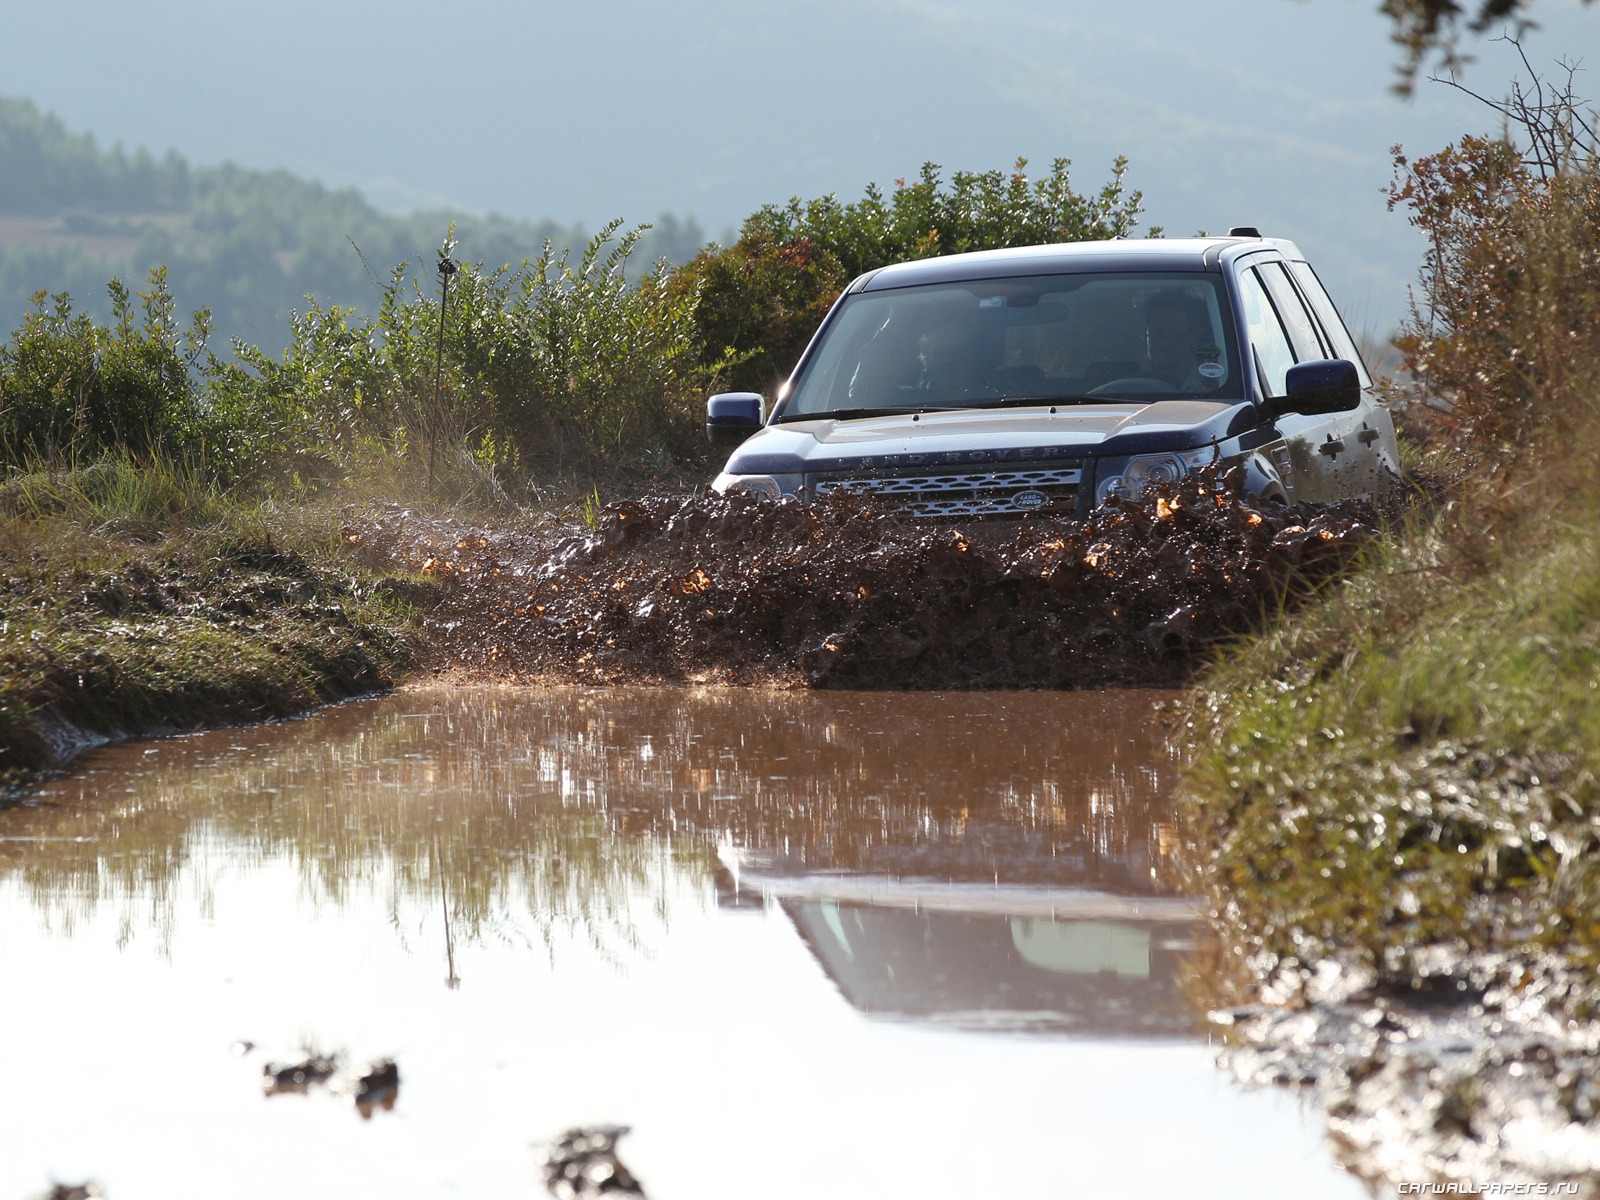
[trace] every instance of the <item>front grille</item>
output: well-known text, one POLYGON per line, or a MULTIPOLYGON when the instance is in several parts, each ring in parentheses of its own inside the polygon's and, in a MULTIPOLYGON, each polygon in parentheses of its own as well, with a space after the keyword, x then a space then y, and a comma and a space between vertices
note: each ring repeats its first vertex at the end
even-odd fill
POLYGON ((812 483, 813 494, 820 497, 837 492, 871 497, 881 503, 919 518, 967 518, 997 516, 1017 516, 1039 513, 1070 516, 1075 512, 1082 471, 1081 463, 1070 463, 1047 468, 858 476, 845 474, 818 476, 812 483))

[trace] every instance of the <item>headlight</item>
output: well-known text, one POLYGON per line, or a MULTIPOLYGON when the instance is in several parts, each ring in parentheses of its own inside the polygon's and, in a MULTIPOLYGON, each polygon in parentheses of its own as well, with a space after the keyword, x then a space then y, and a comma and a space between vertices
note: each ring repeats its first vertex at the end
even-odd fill
POLYGON ((1199 450, 1137 456, 1127 461, 1120 474, 1111 476, 1101 481, 1096 491, 1096 503, 1101 504, 1114 495, 1126 500, 1135 501, 1141 499, 1147 490, 1155 486, 1177 482, 1192 469, 1211 461, 1215 455, 1214 448, 1207 447, 1199 450))
POLYGON ((783 490, 778 480, 771 476, 759 475, 731 475, 725 472, 716 477, 711 486, 714 492, 725 494, 739 493, 774 500, 782 498, 783 490))

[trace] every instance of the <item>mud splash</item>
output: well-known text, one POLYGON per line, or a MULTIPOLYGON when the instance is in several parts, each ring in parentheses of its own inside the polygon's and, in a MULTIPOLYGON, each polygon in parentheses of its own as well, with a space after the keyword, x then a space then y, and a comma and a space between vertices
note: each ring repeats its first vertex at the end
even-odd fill
POLYGON ((538 1155, 547 1191, 558 1200, 598 1200, 606 1195, 620 1199, 646 1200, 642 1187, 616 1155, 616 1142, 630 1131, 627 1126, 595 1126, 570 1129, 538 1155))
MULTIPOLYGON (((370 1119, 375 1110, 393 1111, 398 1097, 400 1082, 398 1066, 392 1058, 383 1058, 346 1068, 342 1054, 321 1052, 308 1048, 292 1061, 281 1063, 269 1061, 262 1066, 262 1085, 265 1096, 310 1094, 315 1091, 326 1090, 347 1100, 364 1120, 370 1119)), ((236 1053, 243 1055, 254 1052, 254 1043, 242 1042, 235 1047, 236 1053)))
POLYGON ((1246 632, 1345 568, 1378 531, 1378 513, 1362 501, 1321 508, 1256 507, 1240 499, 1225 473, 1202 472, 1143 502, 1103 508, 1087 521, 1029 520, 999 528, 916 525, 858 499, 839 497, 810 505, 711 495, 631 501, 609 508, 596 531, 559 537, 468 528, 393 509, 350 521, 344 536, 370 563, 417 572, 437 583, 427 620, 443 665, 499 676, 551 676, 598 682, 630 680, 793 683, 832 688, 1065 688, 1105 684, 1175 686, 1187 680, 1216 644, 1246 632))

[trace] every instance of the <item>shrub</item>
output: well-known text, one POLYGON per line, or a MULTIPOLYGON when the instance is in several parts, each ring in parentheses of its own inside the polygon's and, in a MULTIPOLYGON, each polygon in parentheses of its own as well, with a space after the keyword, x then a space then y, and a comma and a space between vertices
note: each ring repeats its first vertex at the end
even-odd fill
POLYGON ((577 265, 547 242, 539 259, 515 268, 453 263, 453 237, 441 248, 440 261, 451 265, 438 295, 425 294, 406 262, 394 268, 375 319, 314 303, 291 319, 292 342, 279 360, 253 347, 238 347, 237 363, 212 361, 207 410, 217 418, 233 475, 292 469, 302 482, 379 458, 398 457, 424 468, 435 483, 451 472, 570 473, 607 466, 657 466, 696 453, 701 438, 695 370, 699 357, 691 318, 696 291, 672 286, 661 263, 631 283, 626 269, 643 229, 618 235, 615 222, 587 244, 577 265))
MULTIPOLYGON (((588 243, 575 267, 547 242, 540 259, 514 270, 484 271, 480 265, 465 270, 445 322, 446 361, 452 372, 455 398, 442 416, 453 439, 468 439, 483 453, 504 453, 533 469, 563 471, 612 463, 663 463, 697 453, 701 437, 696 381, 699 352, 693 321, 696 290, 674 287, 664 262, 630 283, 626 268, 643 230, 616 235, 621 223, 610 224, 588 243)), ((437 313, 432 304, 395 309, 385 304, 385 328, 397 359, 403 345, 412 361, 426 332, 417 321, 437 313)))
POLYGON ((771 393, 785 378, 849 277, 838 257, 805 235, 784 242, 769 228, 748 226, 737 244, 728 250, 710 247, 676 276, 680 290, 697 289, 696 334, 708 363, 708 374, 730 389, 771 393))
POLYGON ((313 301, 305 312, 294 312, 290 322, 291 341, 279 359, 252 345, 234 344, 235 357, 227 362, 208 354, 203 386, 208 465, 215 476, 225 481, 292 482, 310 483, 340 475, 367 456, 385 452, 395 434, 383 353, 371 321, 337 305, 325 308, 313 301))
POLYGON ((1142 193, 1125 190, 1126 158, 1114 161, 1112 179, 1090 197, 1071 188, 1068 159, 1056 158, 1048 174, 1031 182, 1026 172, 1027 159, 1018 158, 1011 171, 955 172, 946 189, 936 164, 926 163, 915 183, 899 180, 887 199, 876 184, 868 185, 862 201, 843 205, 832 195, 802 203, 797 197, 784 207, 765 206, 745 222, 744 233, 763 232, 780 245, 807 238, 836 256, 850 277, 892 262, 969 251, 1054 242, 1103 239, 1131 235, 1142 206, 1142 193))
POLYGON ((140 456, 163 454, 180 457, 194 450, 203 434, 189 375, 210 331, 207 312, 196 313, 187 338, 180 336, 164 268, 151 271, 148 290, 137 295, 143 319, 136 322, 134 296, 118 278, 108 284, 113 310, 112 326, 104 328, 73 308, 69 295, 34 294, 33 307, 10 342, 0 348, 0 466, 11 467, 37 461, 58 462, 87 460, 114 450, 140 456))
POLYGON ((1446 411, 1440 419, 1456 441, 1492 458, 1505 458, 1542 434, 1558 434, 1592 411, 1592 392, 1574 372, 1600 334, 1600 166, 1593 129, 1571 93, 1570 86, 1550 94, 1536 80, 1533 102, 1520 87, 1511 100, 1493 106, 1509 119, 1507 132, 1498 137, 1468 136, 1437 153, 1411 161, 1396 146, 1389 207, 1404 206, 1428 243, 1419 289, 1397 344, 1420 384, 1446 411))

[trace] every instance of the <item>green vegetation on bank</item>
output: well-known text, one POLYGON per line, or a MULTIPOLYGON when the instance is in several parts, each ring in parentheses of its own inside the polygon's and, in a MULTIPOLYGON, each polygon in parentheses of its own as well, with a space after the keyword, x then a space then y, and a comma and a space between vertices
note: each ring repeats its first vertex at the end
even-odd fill
POLYGON ((1592 489, 1552 512, 1553 528, 1526 519, 1504 526, 1482 562, 1464 561, 1455 540, 1483 536, 1467 513, 1450 513, 1381 550, 1323 606, 1250 645, 1205 681, 1187 735, 1197 757, 1183 789, 1200 866, 1239 953, 1262 982, 1338 957, 1375 969, 1382 984, 1401 988, 1417 976, 1421 957, 1442 947, 1464 968, 1478 955, 1510 953, 1531 970, 1551 950, 1585 969, 1587 983, 1566 1002, 1588 1011, 1600 1000, 1593 969, 1600 963, 1600 795, 1594 771, 1600 728, 1600 525, 1592 489))
POLYGON ((1381 988, 1407 988, 1442 958, 1457 970, 1525 986, 1536 980, 1560 1011, 1586 1015, 1600 1003, 1600 537, 1600 289, 1600 160, 1577 108, 1558 102, 1527 114, 1526 142, 1471 137, 1414 163, 1398 156, 1394 198, 1431 242, 1418 308, 1402 344, 1422 387, 1451 406, 1425 427, 1459 478, 1447 505, 1421 514, 1325 600, 1231 656, 1208 677, 1188 711, 1187 738, 1195 755, 1185 786, 1185 813, 1207 885, 1249 987, 1290 987, 1325 959, 1351 962, 1375 972, 1381 988))
POLYGON ((931 165, 917 182, 846 205, 830 197, 761 210, 734 246, 709 248, 684 267, 636 265, 645 233, 611 224, 574 253, 550 245, 513 268, 469 257, 474 248, 454 226, 428 262, 393 264, 372 315, 313 299, 288 324, 288 346, 280 353, 247 344, 219 355, 208 309, 182 322, 169 273, 157 266, 139 293, 113 280, 110 321, 100 324, 65 293, 37 293, 20 329, 0 351, 0 467, 88 460, 109 450, 159 450, 226 488, 301 492, 403 466, 422 471, 443 490, 490 501, 537 502, 549 487, 628 475, 633 480, 696 478, 704 474, 703 396, 783 361, 852 274, 887 261, 959 248, 1024 244, 1049 236, 1112 237, 1131 230, 1141 198, 1122 189, 1124 162, 1115 163, 1111 182, 1089 199, 1071 189, 1065 160, 1034 182, 1020 160, 1010 172, 956 173, 947 184, 931 165))
POLYGON ((0 793, 69 755, 78 741, 267 719, 299 713, 322 703, 391 685, 417 659, 411 612, 377 581, 359 575, 337 554, 337 539, 303 521, 248 509, 162 459, 107 455, 82 470, 13 472, 0 487, 0 556, 8 566, 0 581, 0 793))

